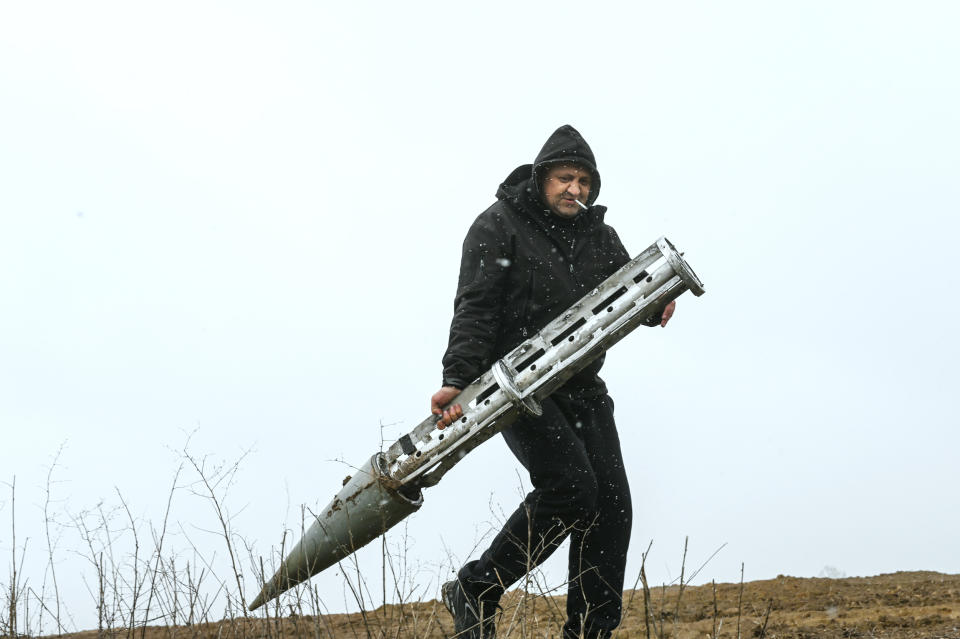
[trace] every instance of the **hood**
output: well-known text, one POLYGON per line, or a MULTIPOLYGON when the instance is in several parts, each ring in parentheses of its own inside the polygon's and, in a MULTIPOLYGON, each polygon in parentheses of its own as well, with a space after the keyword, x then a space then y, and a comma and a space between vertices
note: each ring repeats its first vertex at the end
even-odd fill
POLYGON ((546 170, 550 165, 562 163, 574 164, 583 167, 591 173, 593 178, 587 202, 587 206, 593 205, 599 195, 601 183, 600 175, 597 169, 595 157, 589 145, 578 131, 570 125, 562 125, 547 140, 534 161, 532 170, 533 186, 538 196, 542 199, 541 185, 546 170))
MULTIPOLYGON (((524 164, 514 169, 499 186, 495 197, 501 200, 508 200, 521 207, 541 211, 545 210, 540 185, 544 170, 552 164, 565 162, 579 165, 588 169, 593 174, 593 181, 586 204, 591 208, 598 197, 600 189, 600 177, 592 150, 577 130, 568 124, 557 129, 548 139, 532 164, 524 164)), ((601 210, 596 212, 601 220, 605 207, 593 207, 601 210)))

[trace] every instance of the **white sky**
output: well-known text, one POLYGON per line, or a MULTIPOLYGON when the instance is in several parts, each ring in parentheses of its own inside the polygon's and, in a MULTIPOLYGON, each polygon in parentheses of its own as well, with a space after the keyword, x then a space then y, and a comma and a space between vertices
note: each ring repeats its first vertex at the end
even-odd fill
MULTIPOLYGON (((604 180, 599 201, 633 255, 664 234, 679 246, 707 286, 704 298, 683 297, 669 329, 640 330, 612 350, 604 374, 614 396, 636 513, 627 581, 632 583, 649 540, 655 540, 647 572, 654 583, 677 578, 685 534, 692 540, 687 572, 726 543, 696 581, 751 579, 816 575, 830 565, 851 576, 920 569, 960 573, 958 476, 956 242, 960 204, 960 5, 951 2, 679 3, 485 2, 462 8, 456 3, 6 3, 0 6, 0 429, 0 480, 16 483, 16 540, 30 585, 39 590, 46 560, 42 510, 47 469, 63 444, 52 487, 61 589, 76 626, 93 627, 96 611, 83 583, 82 542, 69 523, 85 510, 119 506, 118 490, 141 525, 159 525, 188 434, 192 453, 228 462, 244 457, 226 499, 235 530, 264 555, 297 523, 300 504, 323 506, 349 472, 381 444, 418 424, 438 383, 463 234, 511 168, 531 160, 554 127, 571 122, 593 146, 604 180)), ((499 437, 475 451, 432 490, 408 526, 410 571, 418 588, 433 598, 437 582, 468 557, 499 511, 512 511, 522 492, 518 466, 499 437)), ((224 558, 209 504, 183 488, 174 492, 170 552, 185 552, 191 542, 215 564, 224 558)), ((313 579, 332 611, 345 608, 342 581, 331 571, 313 579)), ((10 490, 0 493, 0 521, 12 521, 10 490)), ((558 557, 546 569, 554 584, 562 581, 565 561, 558 557)), ((0 524, 0 556, 10 557, 12 534, 0 524)), ((378 552, 361 554, 362 567, 380 574, 378 552)))

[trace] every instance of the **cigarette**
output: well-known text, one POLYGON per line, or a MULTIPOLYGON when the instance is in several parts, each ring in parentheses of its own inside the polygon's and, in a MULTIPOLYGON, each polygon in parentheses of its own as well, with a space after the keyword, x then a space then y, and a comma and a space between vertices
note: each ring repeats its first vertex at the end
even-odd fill
POLYGON ((575 201, 582 209, 587 210, 588 210, 588 207, 583 203, 577 199, 575 199, 575 201))

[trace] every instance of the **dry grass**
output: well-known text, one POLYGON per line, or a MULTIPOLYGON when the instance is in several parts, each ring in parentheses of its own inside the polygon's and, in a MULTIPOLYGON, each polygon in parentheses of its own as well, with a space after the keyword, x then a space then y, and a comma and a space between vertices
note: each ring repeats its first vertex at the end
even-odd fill
MULTIPOLYGON (((739 636, 799 639, 865 637, 888 638, 960 638, 960 576, 916 571, 865 578, 821 579, 784 577, 744 584, 745 607, 739 636)), ((146 628, 145 639, 293 639, 346 638, 443 639, 453 635, 449 615, 437 600, 385 606, 361 613, 233 619, 187 626, 154 626, 146 628)), ((715 584, 705 585, 685 588, 676 623, 674 618, 679 585, 665 588, 666 611, 654 608, 655 616, 665 615, 665 636, 677 639, 737 637, 739 584, 715 584)), ((498 638, 504 639, 526 637, 557 637, 559 627, 554 610, 564 606, 563 597, 551 598, 515 590, 506 594, 498 638), (503 621, 521 609, 526 610, 525 630, 503 621)), ((646 638, 642 599, 638 592, 615 636, 621 639, 646 638)), ((71 639, 119 638, 127 636, 121 629, 106 633, 90 631, 70 635, 71 639)))
MULTIPOLYGON (((432 598, 439 589, 439 574, 425 580, 407 570, 404 545, 391 551, 385 540, 381 545, 380 590, 374 594, 355 559, 341 565, 340 575, 359 613, 332 615, 314 588, 303 584, 249 616, 243 602, 271 575, 284 550, 282 546, 264 561, 233 528, 226 496, 240 463, 214 463, 194 456, 184 447, 181 466, 173 476, 163 520, 157 525, 137 519, 118 490, 114 507, 103 504, 74 513, 58 510, 53 495, 55 459, 48 476, 44 503, 46 570, 37 578, 24 573, 24 560, 31 549, 16 536, 16 478, 9 482, 10 555, 0 610, 0 639, 39 636, 61 636, 104 639, 438 639, 452 636, 452 620, 440 602, 432 598), (215 564, 192 542, 192 555, 169 550, 170 511, 175 495, 183 492, 207 501, 218 523, 219 550, 227 559, 215 564), (84 579, 97 617, 96 628, 78 633, 62 597, 57 572, 66 528, 82 540, 82 548, 66 551, 85 560, 84 579)), ((787 577, 749 583, 689 585, 701 568, 687 576, 685 543, 680 580, 674 585, 649 585, 644 568, 650 549, 649 545, 634 587, 624 593, 624 618, 615 638, 673 639, 859 637, 960 637, 960 577, 933 573, 905 573, 853 579, 799 579, 787 577)), ((497 634, 502 639, 558 638, 564 619, 563 585, 549 587, 535 570, 520 586, 505 595, 497 634)))

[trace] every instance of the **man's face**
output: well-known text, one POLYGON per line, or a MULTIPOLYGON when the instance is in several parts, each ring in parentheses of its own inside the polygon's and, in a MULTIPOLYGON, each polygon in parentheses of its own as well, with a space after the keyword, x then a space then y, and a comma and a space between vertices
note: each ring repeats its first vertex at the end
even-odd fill
POLYGON ((580 167, 573 165, 564 164, 555 166, 549 168, 543 183, 543 196, 546 203, 553 212, 563 217, 571 218, 578 214, 582 208, 577 202, 586 203, 590 192, 592 176, 590 172, 580 167))

